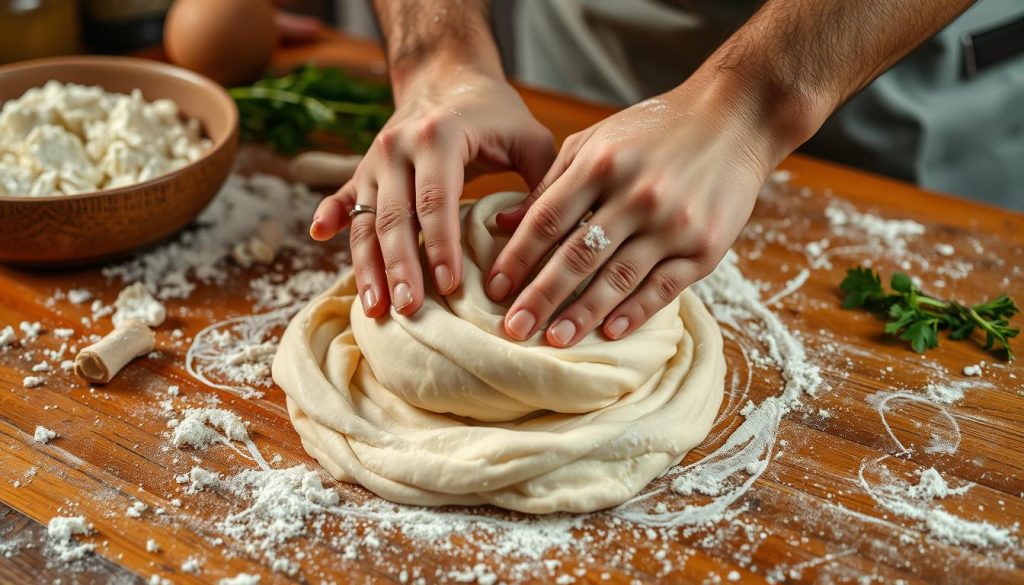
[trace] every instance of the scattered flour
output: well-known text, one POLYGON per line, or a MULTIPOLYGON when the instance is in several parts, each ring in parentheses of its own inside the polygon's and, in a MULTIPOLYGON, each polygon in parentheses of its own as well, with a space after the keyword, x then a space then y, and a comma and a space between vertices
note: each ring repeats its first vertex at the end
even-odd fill
POLYGON ((74 304, 82 304, 92 299, 92 293, 86 289, 70 289, 67 293, 67 297, 68 301, 74 304))
POLYGON ((45 384, 45 378, 40 376, 27 376, 23 378, 23 387, 28 389, 40 387, 45 384))
POLYGON ((914 486, 894 477, 881 463, 887 456, 862 464, 858 472, 860 483, 867 493, 883 508, 897 515, 920 522, 927 533, 940 541, 955 545, 972 545, 978 547, 1009 547, 1015 545, 1010 530, 987 522, 968 520, 951 514, 940 506, 932 504, 932 500, 965 493, 973 484, 951 490, 940 474, 933 468, 921 472, 919 483, 914 486), (881 478, 879 483, 873 484, 867 480, 865 471, 872 467, 881 478))
POLYGON ((983 373, 982 364, 975 364, 973 365, 969 365, 964 367, 962 371, 963 375, 969 377, 980 377, 983 373))
POLYGON ((199 409, 188 409, 183 413, 183 417, 175 427, 172 440, 173 445, 178 448, 189 446, 199 449, 203 449, 214 443, 226 443, 231 440, 238 441, 246 441, 249 437, 247 429, 241 419, 233 413, 227 410, 212 408, 203 408, 199 409), (217 429, 221 430, 224 434, 218 433, 217 429))
POLYGON ((119 326, 130 320, 138 320, 152 328, 161 325, 166 317, 166 308, 151 295, 145 284, 137 282, 121 290, 114 304, 115 312, 112 317, 114 325, 119 326))
POLYGON ((193 557, 186 560, 181 566, 182 572, 192 574, 198 574, 201 570, 201 563, 199 559, 193 557))
POLYGON ((288 229, 293 226, 306 224, 320 199, 320 195, 310 192, 305 186, 290 184, 277 177, 257 174, 250 177, 231 175, 214 200, 197 219, 197 228, 184 232, 174 241, 121 264, 103 268, 104 276, 128 282, 140 281, 160 299, 187 298, 198 283, 219 284, 226 279, 228 262, 232 247, 239 242, 246 241, 264 218, 275 218, 285 229, 283 248, 312 249, 313 244, 304 237, 304 230, 288 229))
POLYGON ((58 433, 42 426, 37 426, 35 430, 33 438, 37 443, 45 444, 58 437, 58 433))
POLYGON ((85 518, 81 516, 75 517, 63 517, 59 516, 51 519, 47 527, 47 535, 49 548, 53 555, 62 563, 67 563, 79 560, 83 558, 94 550, 94 545, 90 543, 79 544, 74 540, 74 535, 87 535, 92 531, 92 526, 86 523, 85 518))
POLYGON ((260 577, 257 575, 253 575, 245 573, 242 573, 230 578, 225 578, 218 581, 218 585, 259 585, 260 581, 260 577))
POLYGON ((3 328, 0 332, 0 350, 5 349, 17 341, 17 336, 12 326, 8 325, 3 328))

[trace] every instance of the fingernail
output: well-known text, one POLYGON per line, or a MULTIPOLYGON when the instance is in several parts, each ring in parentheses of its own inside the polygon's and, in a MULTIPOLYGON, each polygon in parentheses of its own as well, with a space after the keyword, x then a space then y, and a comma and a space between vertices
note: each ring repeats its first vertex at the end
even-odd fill
POLYGON ((375 293, 372 288, 369 288, 364 291, 363 296, 363 301, 364 311, 368 313, 377 303, 377 298, 375 293))
POLYGON ((611 338, 617 339, 625 332, 629 325, 628 317, 619 316, 609 323, 607 330, 611 338))
POLYGON ((549 329, 549 333, 552 339, 559 345, 563 346, 569 343, 576 334, 576 326, 571 320, 563 319, 549 329))
POLYGON ((508 329, 512 336, 520 340, 526 339, 532 331, 536 323, 536 319, 530 311, 524 310, 519 310, 508 320, 508 329))
POLYGON ((310 226, 309 231, 310 236, 314 239, 318 239, 318 235, 321 225, 320 219, 314 219, 310 226))
POLYGON ((453 280, 452 273, 446 265, 442 264, 434 268, 435 282, 438 291, 444 294, 449 292, 453 285, 453 280))
POLYGON ((401 282, 394 287, 393 296, 393 303, 397 309, 401 309, 413 302, 411 287, 407 283, 401 282))
POLYGON ((496 273, 491 279, 487 287, 488 293, 492 300, 499 301, 503 300, 509 293, 511 288, 511 282, 509 278, 502 273, 496 273))

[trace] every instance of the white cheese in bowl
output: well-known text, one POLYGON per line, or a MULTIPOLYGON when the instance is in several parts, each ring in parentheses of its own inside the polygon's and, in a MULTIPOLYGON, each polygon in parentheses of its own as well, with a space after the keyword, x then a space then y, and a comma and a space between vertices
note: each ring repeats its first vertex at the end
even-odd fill
POLYGON ((174 101, 164 99, 147 103, 137 89, 130 95, 107 92, 100 87, 50 81, 40 88, 30 89, 19 98, 7 101, 0 111, 0 195, 36 196, 67 195, 126 186, 150 180, 196 160, 212 145, 202 136, 198 120, 182 118, 174 101))

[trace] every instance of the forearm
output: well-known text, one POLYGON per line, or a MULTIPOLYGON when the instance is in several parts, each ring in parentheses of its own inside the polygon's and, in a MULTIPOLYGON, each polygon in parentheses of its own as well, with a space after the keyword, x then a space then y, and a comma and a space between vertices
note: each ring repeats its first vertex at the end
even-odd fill
POLYGON ((390 74, 397 98, 411 77, 434 66, 471 66, 492 75, 503 76, 501 63, 489 23, 490 0, 374 0, 375 12, 385 39, 390 74))
POLYGON ((755 115, 763 119, 784 150, 792 150, 811 137, 832 112, 859 90, 969 7, 974 0, 943 0, 927 2, 904 0, 768 0, 757 13, 716 51, 698 73, 710 83, 724 85, 743 96, 755 115))

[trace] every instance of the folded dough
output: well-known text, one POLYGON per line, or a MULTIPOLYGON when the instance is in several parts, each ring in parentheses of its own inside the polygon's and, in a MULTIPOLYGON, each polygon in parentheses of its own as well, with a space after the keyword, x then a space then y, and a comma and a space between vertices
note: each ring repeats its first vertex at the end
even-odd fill
POLYGON ((444 298, 429 286, 423 307, 411 318, 394 313, 376 321, 363 316, 351 270, 295 316, 285 332, 273 365, 274 379, 286 393, 290 416, 306 450, 339 480, 359 483, 387 500, 414 505, 489 504, 528 513, 587 512, 617 505, 633 496, 707 437, 722 400, 725 364, 719 326, 689 290, 623 341, 608 341, 594 332, 572 348, 557 349, 544 344, 542 332, 525 342, 514 342, 503 334, 502 319, 508 306, 490 301, 483 290, 484 277, 508 238, 495 227, 493 215, 523 198, 521 193, 498 193, 461 209, 464 266, 462 287, 444 298))

